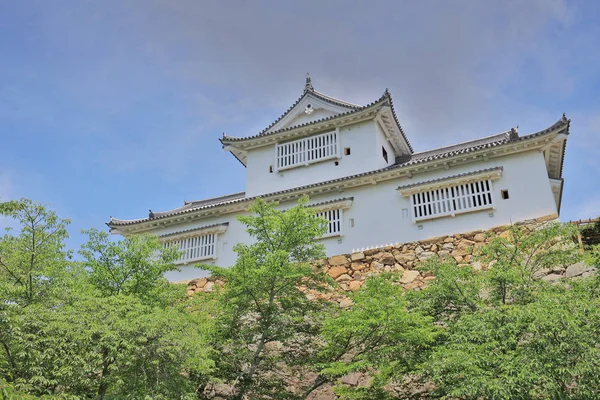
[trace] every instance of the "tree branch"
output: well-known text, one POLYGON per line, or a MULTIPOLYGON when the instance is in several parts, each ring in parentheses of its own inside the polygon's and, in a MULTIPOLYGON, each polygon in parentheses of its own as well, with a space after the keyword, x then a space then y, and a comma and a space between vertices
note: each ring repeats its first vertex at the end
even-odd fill
POLYGON ((8 345, 5 341, 2 341, 2 344, 5 351, 10 362, 12 369, 13 367, 13 371, 17 371, 17 366, 15 361, 12 355, 12 353, 9 346, 8 345))

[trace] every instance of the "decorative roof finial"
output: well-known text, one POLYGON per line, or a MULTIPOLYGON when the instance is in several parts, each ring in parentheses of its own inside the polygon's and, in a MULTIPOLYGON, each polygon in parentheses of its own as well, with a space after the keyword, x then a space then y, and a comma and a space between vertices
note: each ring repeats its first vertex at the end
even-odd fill
POLYGON ((311 80, 309 73, 307 73, 306 76, 305 91, 314 91, 314 89, 312 85, 311 80))

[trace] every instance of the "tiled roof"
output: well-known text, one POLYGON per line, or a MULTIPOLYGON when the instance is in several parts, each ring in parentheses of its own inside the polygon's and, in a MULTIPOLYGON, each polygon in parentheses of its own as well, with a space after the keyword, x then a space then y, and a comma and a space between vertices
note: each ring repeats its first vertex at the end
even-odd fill
POLYGON ((413 154, 411 158, 407 163, 422 162, 451 156, 494 146, 509 142, 509 131, 502 133, 474 140, 455 144, 431 150, 413 154))
POLYGON ((176 236, 183 234, 201 231, 212 228, 220 226, 228 226, 230 222, 227 222, 223 223, 218 223, 205 226, 178 231, 158 236, 161 238, 166 238, 176 236))
POLYGON ((363 106, 352 103, 341 100, 325 94, 321 92, 314 90, 310 93, 315 97, 330 103, 344 107, 356 109, 360 108, 363 106))
POLYGON ((252 201, 258 197, 267 198, 306 189, 368 176, 395 169, 416 165, 430 161, 446 159, 457 155, 469 153, 484 149, 496 147, 510 143, 532 139, 561 128, 560 133, 568 133, 570 121, 563 115, 562 119, 548 128, 538 132, 520 137, 516 133, 515 129, 503 133, 436 149, 419 153, 415 153, 408 159, 404 159, 390 166, 380 169, 326 181, 252 197, 244 197, 245 193, 240 193, 211 199, 188 203, 182 207, 162 213, 155 213, 153 219, 147 218, 132 220, 121 220, 112 218, 107 225, 113 227, 130 225, 206 209, 226 205, 252 201))
POLYGON ((224 201, 233 200, 245 197, 245 192, 240 192, 234 194, 226 195, 208 199, 198 200, 193 201, 189 202, 186 202, 186 205, 189 204, 195 207, 208 205, 216 203, 220 203, 224 201))
POLYGON ((308 207, 320 207, 326 205, 335 203, 339 202, 348 201, 353 201, 354 199, 354 197, 346 197, 344 198, 334 199, 321 202, 313 204, 309 204, 308 207))
POLYGON ((154 213, 154 218, 143 218, 131 220, 122 220, 111 217, 110 222, 106 224, 110 227, 132 225, 137 223, 146 222, 172 216, 184 214, 189 212, 212 208, 214 207, 254 200, 255 197, 246 198, 244 193, 239 193, 235 195, 229 195, 211 199, 211 201, 203 204, 203 201, 198 201, 198 205, 194 206, 194 202, 188 203, 181 207, 164 212, 154 213))
POLYGON ((423 181, 401 186, 398 187, 397 190, 403 190, 423 185, 429 185, 435 183, 447 181, 452 180, 459 178, 471 176, 489 172, 502 171, 504 167, 500 166, 499 167, 495 167, 459 174, 454 175, 440 178, 423 181))
POLYGON ((153 212, 153 218, 148 218, 148 220, 162 217, 166 215, 169 215, 190 209, 195 209, 200 207, 204 207, 214 205, 220 205, 232 200, 243 199, 245 196, 245 192, 236 193, 213 198, 206 199, 194 201, 189 202, 185 201, 183 206, 177 208, 169 211, 163 212, 153 212))
MULTIPOLYGON (((413 151, 409 141, 398 120, 393 104, 392 98, 390 92, 386 89, 383 95, 378 99, 364 106, 360 106, 352 105, 353 108, 349 111, 301 124, 288 127, 269 132, 269 129, 277 123, 283 118, 303 99, 307 92, 302 96, 279 118, 268 127, 256 135, 245 137, 237 137, 229 136, 223 133, 223 137, 220 140, 222 144, 243 141, 271 135, 287 131, 301 127, 305 127, 319 123, 332 120, 360 112, 377 105, 381 105, 387 101, 389 104, 396 123, 411 152, 413 151)), ((327 101, 346 106, 351 103, 335 103, 340 101, 321 94, 317 92, 310 92, 310 93, 327 101)))
POLYGON ((384 93, 384 97, 387 93, 390 103, 390 107, 395 121, 403 137, 411 152, 415 152, 414 151, 401 125, 400 124, 395 111, 391 94, 387 88, 386 89, 384 93))
POLYGON ((306 96, 311 95, 326 102, 339 106, 349 108, 353 110, 362 108, 361 106, 340 100, 324 94, 320 92, 313 90, 311 84, 310 88, 305 89, 302 95, 280 116, 268 126, 256 135, 250 137, 244 138, 237 138, 229 136, 223 133, 223 139, 227 138, 231 140, 239 140, 262 136, 263 136, 274 126, 278 123, 290 113, 294 107, 300 103, 306 96))
POLYGON ((356 113, 362 111, 379 103, 386 99, 386 94, 385 94, 377 100, 365 106, 355 108, 345 112, 301 124, 288 127, 269 132, 268 130, 284 117, 301 101, 304 95, 297 100, 281 117, 264 130, 255 135, 244 137, 235 137, 224 134, 220 140, 222 143, 227 142, 237 142, 271 135, 287 131, 301 127, 312 125, 356 113))

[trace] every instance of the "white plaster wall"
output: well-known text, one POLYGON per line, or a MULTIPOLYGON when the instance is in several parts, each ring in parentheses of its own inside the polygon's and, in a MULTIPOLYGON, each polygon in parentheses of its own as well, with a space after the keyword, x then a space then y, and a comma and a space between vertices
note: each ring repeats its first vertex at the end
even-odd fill
MULTIPOLYGON (((348 126, 340 129, 341 155, 338 166, 335 166, 335 159, 330 160, 277 172, 269 173, 269 168, 272 164, 275 169, 275 145, 267 146, 249 151, 247 156, 246 179, 246 196, 250 197, 335 179, 381 168, 383 159, 381 155, 381 148, 377 144, 377 128, 374 121, 368 121, 348 126), (345 147, 350 147, 351 155, 343 156, 345 147)), ((394 158, 393 153, 389 151, 390 161, 394 158)))
MULTIPOLYGON (((508 156, 488 161, 481 161, 468 165, 416 175, 412 178, 400 178, 373 185, 364 186, 347 190, 342 193, 334 193, 313 197, 311 203, 350 197, 354 198, 352 207, 343 211, 343 236, 323 239, 328 256, 347 253, 357 250, 372 247, 379 247, 394 243, 401 243, 480 229, 488 229, 492 227, 556 213, 556 206, 548 178, 545 164, 542 154, 536 151, 508 156), (502 177, 494 181, 493 192, 496 209, 486 210, 423 221, 416 223, 412 222, 409 199, 401 196, 396 189, 400 186, 497 166, 504 166, 502 177), (509 191, 509 200, 502 200, 499 193, 503 189, 509 191), (403 208, 407 215, 403 217, 403 208), (350 227, 353 219, 354 226, 350 227)), ((164 228, 152 233, 163 234, 223 222, 230 222, 227 231, 219 236, 217 266, 229 266, 235 263, 236 256, 231 247, 240 242, 249 243, 251 239, 233 215, 205 219, 201 221, 175 227, 164 228)), ((181 273, 168 273, 167 278, 171 280, 189 279, 206 275, 200 271, 189 267, 184 267, 181 273)), ((288 208, 294 203, 283 203, 279 207, 288 208)))
POLYGON ((354 218, 354 228, 346 228, 342 243, 326 242, 328 254, 349 253, 355 250, 370 247, 380 247, 388 244, 409 242, 438 236, 489 228, 556 213, 556 207, 549 182, 543 158, 539 152, 530 152, 526 154, 510 156, 451 169, 416 175, 411 179, 404 178, 385 182, 372 186, 356 188, 339 196, 353 196, 354 200, 352 208, 344 212, 344 221, 348 227, 350 218, 354 218), (409 197, 401 197, 396 188, 399 186, 497 166, 504 166, 502 178, 494 181, 493 192, 496 209, 486 210, 416 222, 412 221, 409 197), (499 193, 504 189, 509 191, 509 200, 502 200, 499 193), (407 216, 403 217, 403 209, 406 209, 407 216))
MULTIPOLYGON (((233 250, 233 246, 238 243, 250 243, 251 239, 249 235, 245 232, 245 226, 240 223, 237 219, 237 215, 230 214, 216 217, 212 217, 179 225, 166 227, 150 232, 153 234, 160 235, 222 223, 229 222, 229 226, 225 232, 218 235, 216 255, 217 259, 201 261, 200 263, 225 267, 232 266, 235 262, 237 256, 233 250)), ((207 272, 188 265, 179 265, 181 272, 173 271, 166 273, 166 278, 173 281, 203 277, 209 274, 207 272)))
POLYGON ((339 113, 329 110, 322 108, 316 109, 311 114, 301 113, 283 126, 288 127, 299 125, 310 122, 329 117, 339 114, 339 113))
POLYGON ((390 143, 385 139, 385 135, 379 125, 376 125, 376 145, 374 151, 374 155, 376 160, 378 164, 378 168, 384 168, 395 163, 395 154, 393 149, 390 143), (383 157, 382 147, 386 149, 388 157, 387 163, 383 157))

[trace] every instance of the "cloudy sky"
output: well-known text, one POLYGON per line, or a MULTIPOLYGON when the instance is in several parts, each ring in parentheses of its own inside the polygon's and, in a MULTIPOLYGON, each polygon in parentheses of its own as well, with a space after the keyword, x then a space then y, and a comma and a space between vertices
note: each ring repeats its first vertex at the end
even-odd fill
POLYGON ((210 1, 192 0, 0 1, 0 200, 27 197, 46 203, 62 216, 73 220, 70 245, 76 248, 83 239, 78 230, 93 227, 104 229, 109 216, 134 218, 181 205, 183 201, 216 196, 244 190, 244 169, 230 154, 223 151, 218 140, 223 132, 237 137, 256 133, 281 114, 301 94, 306 72, 310 72, 316 90, 356 103, 372 102, 389 87, 402 124, 416 152, 500 132, 518 125, 521 135, 550 127, 565 111, 572 120, 564 170, 565 184, 562 220, 596 217, 600 210, 600 2, 571 0, 337 1, 210 1))

